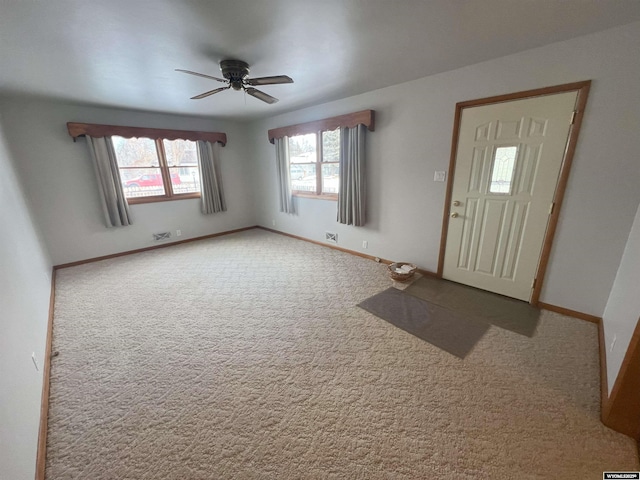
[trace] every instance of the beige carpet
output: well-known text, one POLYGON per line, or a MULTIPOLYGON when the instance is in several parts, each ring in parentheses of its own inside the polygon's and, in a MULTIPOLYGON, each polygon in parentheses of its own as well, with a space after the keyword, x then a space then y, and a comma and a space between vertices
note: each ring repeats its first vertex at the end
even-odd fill
POLYGON ((602 478, 602 470, 639 470, 635 444, 631 439, 605 428, 599 421, 599 393, 597 332, 594 324, 544 312, 533 339, 492 326, 467 358, 459 359, 355 306, 361 301, 390 286, 385 266, 326 248, 259 230, 246 232, 57 271, 54 346, 60 355, 53 359, 47 461, 47 479, 411 479, 448 478, 465 479, 602 478))

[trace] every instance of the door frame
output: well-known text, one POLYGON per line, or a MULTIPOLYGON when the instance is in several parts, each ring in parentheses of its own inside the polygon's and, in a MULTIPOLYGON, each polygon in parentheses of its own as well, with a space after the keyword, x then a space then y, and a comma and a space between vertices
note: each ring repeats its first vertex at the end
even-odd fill
POLYGON ((535 277, 532 295, 529 303, 535 306, 539 304, 539 299, 550 255, 565 192, 583 118, 591 83, 591 80, 553 86, 467 101, 458 102, 456 106, 453 129, 452 142, 445 199, 437 274, 440 279, 443 275, 444 262, 449 221, 449 215, 455 171, 457 151, 462 113, 465 108, 490 105, 511 101, 556 94, 577 91, 576 108, 567 143, 553 200, 554 205, 553 210, 549 218, 535 277))
POLYGON ((627 350, 610 394, 608 387, 604 331, 604 326, 602 321, 598 323, 601 366, 601 420, 606 426, 631 437, 640 443, 640 318, 639 318, 633 333, 627 350))

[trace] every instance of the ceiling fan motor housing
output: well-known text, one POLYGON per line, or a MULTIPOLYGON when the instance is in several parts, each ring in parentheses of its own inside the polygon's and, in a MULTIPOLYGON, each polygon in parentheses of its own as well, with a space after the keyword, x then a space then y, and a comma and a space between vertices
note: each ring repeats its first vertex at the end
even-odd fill
POLYGON ((243 80, 249 73, 249 65, 245 62, 238 60, 222 60, 220 63, 220 67, 223 77, 229 80, 231 87, 235 90, 241 90, 243 87, 243 80))

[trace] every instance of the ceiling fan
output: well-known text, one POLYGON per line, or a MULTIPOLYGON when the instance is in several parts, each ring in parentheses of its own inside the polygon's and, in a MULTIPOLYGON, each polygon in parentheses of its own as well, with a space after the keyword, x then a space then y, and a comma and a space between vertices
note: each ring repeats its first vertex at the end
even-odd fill
POLYGON ((220 78, 187 70, 180 69, 176 69, 176 71, 211 79, 227 84, 227 86, 208 91, 190 98, 193 99, 201 99, 231 88, 238 91, 243 90, 248 94, 269 104, 277 103, 278 99, 252 87, 254 86, 269 85, 276 84, 293 83, 292 79, 286 75, 252 78, 246 78, 249 73, 249 66, 246 62, 238 60, 222 60, 219 65, 224 78, 220 78))

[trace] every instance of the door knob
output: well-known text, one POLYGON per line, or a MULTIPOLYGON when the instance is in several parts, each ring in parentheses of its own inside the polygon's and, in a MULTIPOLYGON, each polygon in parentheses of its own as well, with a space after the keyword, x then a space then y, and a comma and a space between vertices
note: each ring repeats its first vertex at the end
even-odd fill
POLYGON ((453 206, 460 206, 461 204, 461 202, 456 200, 454 201, 453 202, 453 206))
POLYGON ((454 212, 450 214, 451 218, 456 218, 460 215, 456 212, 454 212))

